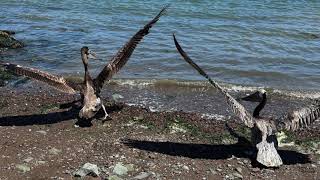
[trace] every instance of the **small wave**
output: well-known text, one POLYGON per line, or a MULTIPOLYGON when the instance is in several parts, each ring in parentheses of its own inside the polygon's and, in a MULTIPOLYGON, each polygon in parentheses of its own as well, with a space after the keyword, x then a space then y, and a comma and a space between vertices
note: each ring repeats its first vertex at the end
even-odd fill
MULTIPOLYGON (((110 81, 111 84, 122 85, 141 87, 153 86, 156 87, 163 88, 167 88, 177 86, 175 87, 197 88, 212 88, 212 87, 208 82, 204 81, 190 81, 186 80, 164 79, 158 79, 160 80, 154 79, 115 79, 110 81)), ((251 92, 263 89, 267 90, 268 93, 273 94, 277 94, 286 96, 290 97, 303 98, 315 99, 320 98, 320 91, 295 90, 275 89, 270 87, 262 86, 250 86, 234 84, 223 83, 219 82, 220 85, 225 88, 229 91, 238 92, 251 92)))

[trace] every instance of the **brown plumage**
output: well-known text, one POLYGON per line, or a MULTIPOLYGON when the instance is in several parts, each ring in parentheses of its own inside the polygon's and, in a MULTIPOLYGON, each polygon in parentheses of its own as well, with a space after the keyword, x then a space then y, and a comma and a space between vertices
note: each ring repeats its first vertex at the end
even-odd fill
POLYGON ((37 69, 26 67, 14 64, 8 63, 0 63, 1 66, 3 67, 8 71, 14 73, 18 75, 24 76, 46 83, 51 86, 58 90, 66 93, 73 94, 80 90, 80 87, 75 84, 75 83, 68 81, 64 78, 62 76, 54 75, 48 73, 37 69))
POLYGON ((178 51, 184 59, 187 62, 194 68, 203 76, 216 88, 224 95, 227 100, 227 102, 231 108, 234 113, 242 120, 245 125, 249 127, 253 127, 253 117, 249 114, 251 113, 247 112, 245 108, 238 102, 224 89, 217 83, 208 76, 205 71, 204 71, 195 63, 193 61, 183 50, 179 44, 175 37, 173 34, 174 42, 178 51))
POLYGON ((153 19, 141 29, 123 46, 111 60, 111 62, 106 66, 104 68, 100 73, 94 80, 95 87, 97 92, 99 93, 104 84, 106 80, 110 80, 114 74, 118 72, 125 64, 128 61, 134 50, 138 44, 143 38, 143 37, 149 33, 150 28, 158 21, 161 16, 165 13, 168 6, 165 6, 157 15, 154 19, 153 19))
MULTIPOLYGON (((282 160, 277 152, 276 148, 278 143, 276 137, 275 133, 282 130, 289 130, 293 131, 306 126, 309 125, 320 117, 320 103, 295 111, 280 119, 263 118, 258 115, 259 113, 255 114, 255 117, 248 113, 248 111, 238 102, 225 90, 217 83, 214 81, 185 53, 179 44, 174 35, 173 36, 176 47, 178 51, 186 62, 187 62, 194 68, 203 76, 216 88, 224 95, 228 104, 237 117, 247 126, 251 128, 252 136, 252 144, 258 149, 257 156, 257 161, 262 164, 268 167, 277 167, 283 164, 282 160)), ((263 108, 264 104, 260 107, 262 107, 259 111, 263 108)))
MULTIPOLYGON (((304 127, 306 127, 310 125, 316 120, 320 118, 320 102, 316 100, 312 105, 293 111, 289 112, 284 116, 279 119, 277 119, 277 129, 278 131, 285 130, 290 131, 294 131, 304 127)), ((254 110, 253 115, 253 117, 260 119, 264 118, 259 116, 260 112, 264 107, 266 105, 267 97, 267 92, 264 90, 259 90, 248 96, 243 98, 241 98, 241 100, 254 102, 259 102, 259 103, 254 110)))

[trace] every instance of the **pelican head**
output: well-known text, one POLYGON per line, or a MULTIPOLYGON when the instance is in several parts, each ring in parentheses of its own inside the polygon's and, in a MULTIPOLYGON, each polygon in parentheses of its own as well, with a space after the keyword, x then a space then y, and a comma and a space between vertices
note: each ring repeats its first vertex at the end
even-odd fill
POLYGON ((255 92, 245 97, 241 98, 241 100, 253 102, 260 102, 262 101, 265 96, 266 98, 266 94, 267 92, 263 89, 259 89, 261 90, 258 90, 255 92))
POLYGON ((82 60, 85 66, 86 65, 88 64, 88 60, 89 58, 94 59, 96 59, 96 53, 95 53, 92 51, 86 46, 85 46, 81 48, 81 54, 82 60))

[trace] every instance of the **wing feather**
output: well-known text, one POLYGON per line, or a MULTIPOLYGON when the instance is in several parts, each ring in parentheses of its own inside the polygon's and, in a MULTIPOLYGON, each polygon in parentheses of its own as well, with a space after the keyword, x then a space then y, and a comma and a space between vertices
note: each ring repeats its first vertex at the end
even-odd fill
POLYGON ((295 111, 289 113, 285 116, 284 120, 279 123, 279 125, 278 129, 281 130, 286 130, 293 131, 306 127, 310 125, 317 120, 320 119, 320 103, 316 104, 314 104, 308 107, 305 107, 295 111))
POLYGON ((106 80, 110 80, 114 74, 118 72, 126 63, 129 59, 134 50, 138 44, 143 38, 143 37, 149 33, 150 28, 158 21, 161 16, 165 13, 168 6, 165 6, 157 15, 154 19, 153 19, 141 29, 123 46, 111 60, 109 64, 105 66, 103 70, 100 73, 94 80, 95 87, 97 92, 100 92, 101 88, 102 88, 104 83, 106 80))
POLYGON ((226 99, 228 104, 231 108, 232 110, 240 119, 246 126, 250 127, 250 128, 254 126, 254 120, 253 118, 241 104, 237 101, 224 89, 216 82, 209 77, 208 74, 199 67, 184 51, 181 47, 176 39, 174 33, 173 36, 175 44, 175 45, 177 49, 185 61, 187 62, 194 68, 203 76, 216 88, 224 95, 226 99))
POLYGON ((33 79, 39 81, 43 82, 51 86, 60 91, 67 93, 72 94, 76 93, 76 90, 79 90, 77 85, 64 79, 62 76, 58 76, 47 73, 48 72, 41 71, 37 69, 31 68, 9 63, 1 63, 0 65, 5 68, 5 70, 15 74, 28 77, 33 79))

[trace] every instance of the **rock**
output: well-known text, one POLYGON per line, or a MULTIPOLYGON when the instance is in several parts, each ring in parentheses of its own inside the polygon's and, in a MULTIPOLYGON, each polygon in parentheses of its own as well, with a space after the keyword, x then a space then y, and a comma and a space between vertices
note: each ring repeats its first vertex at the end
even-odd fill
POLYGON ((140 116, 134 116, 133 119, 135 121, 142 121, 144 119, 143 115, 138 115, 140 116))
POLYGON ((122 180, 122 178, 121 178, 116 175, 111 175, 113 176, 109 176, 108 179, 109 180, 122 180))
POLYGON ((24 158, 23 162, 28 163, 32 161, 34 159, 31 157, 29 157, 25 159, 24 158))
POLYGON ((236 170, 238 172, 241 174, 242 174, 242 168, 241 167, 237 167, 236 170))
POLYGON ((24 46, 23 43, 17 40, 10 35, 14 34, 15 33, 11 31, 1 30, 0 31, 0 48, 11 48, 15 49, 18 48, 22 48, 24 46))
POLYGON ((236 178, 234 179, 243 179, 243 176, 240 174, 236 172, 234 174, 233 172, 233 176, 236 178))
POLYGON ((185 165, 184 164, 182 168, 185 170, 189 171, 189 167, 185 165))
POLYGON ((47 134, 47 132, 43 130, 40 130, 35 132, 45 135, 47 134))
POLYGON ((117 102, 119 101, 119 100, 124 98, 122 95, 118 94, 113 94, 112 97, 113 100, 117 102))
POLYGON ((216 175, 218 173, 213 169, 211 168, 209 169, 212 175, 216 175))
POLYGON ((134 179, 139 179, 139 180, 147 178, 151 175, 153 174, 149 172, 141 172, 141 173, 133 178, 134 179))
POLYGON ((39 160, 41 161, 36 161, 37 166, 38 165, 41 165, 46 163, 46 161, 43 161, 39 160))
POLYGON ((124 166, 129 170, 127 171, 133 171, 134 169, 134 164, 128 164, 124 166))
POLYGON ((251 169, 252 171, 253 172, 259 172, 260 170, 260 169, 256 167, 257 168, 253 168, 251 169))
POLYGON ((235 179, 233 175, 231 174, 225 175, 225 178, 223 179, 227 180, 231 180, 235 179))
POLYGON ((32 169, 30 167, 24 164, 17 164, 16 167, 17 169, 24 173, 29 171, 32 169))
POLYGON ((57 155, 63 151, 60 150, 55 148, 51 148, 49 151, 50 154, 57 155))
POLYGON ((72 174, 76 177, 83 177, 89 175, 95 177, 99 176, 100 173, 99 170, 98 166, 94 164, 89 163, 85 163, 80 169, 73 173, 75 174, 72 174))
POLYGON ((128 171, 129 171, 127 167, 125 166, 120 162, 118 163, 117 163, 113 170, 113 173, 118 175, 120 176, 127 175, 128 171))

